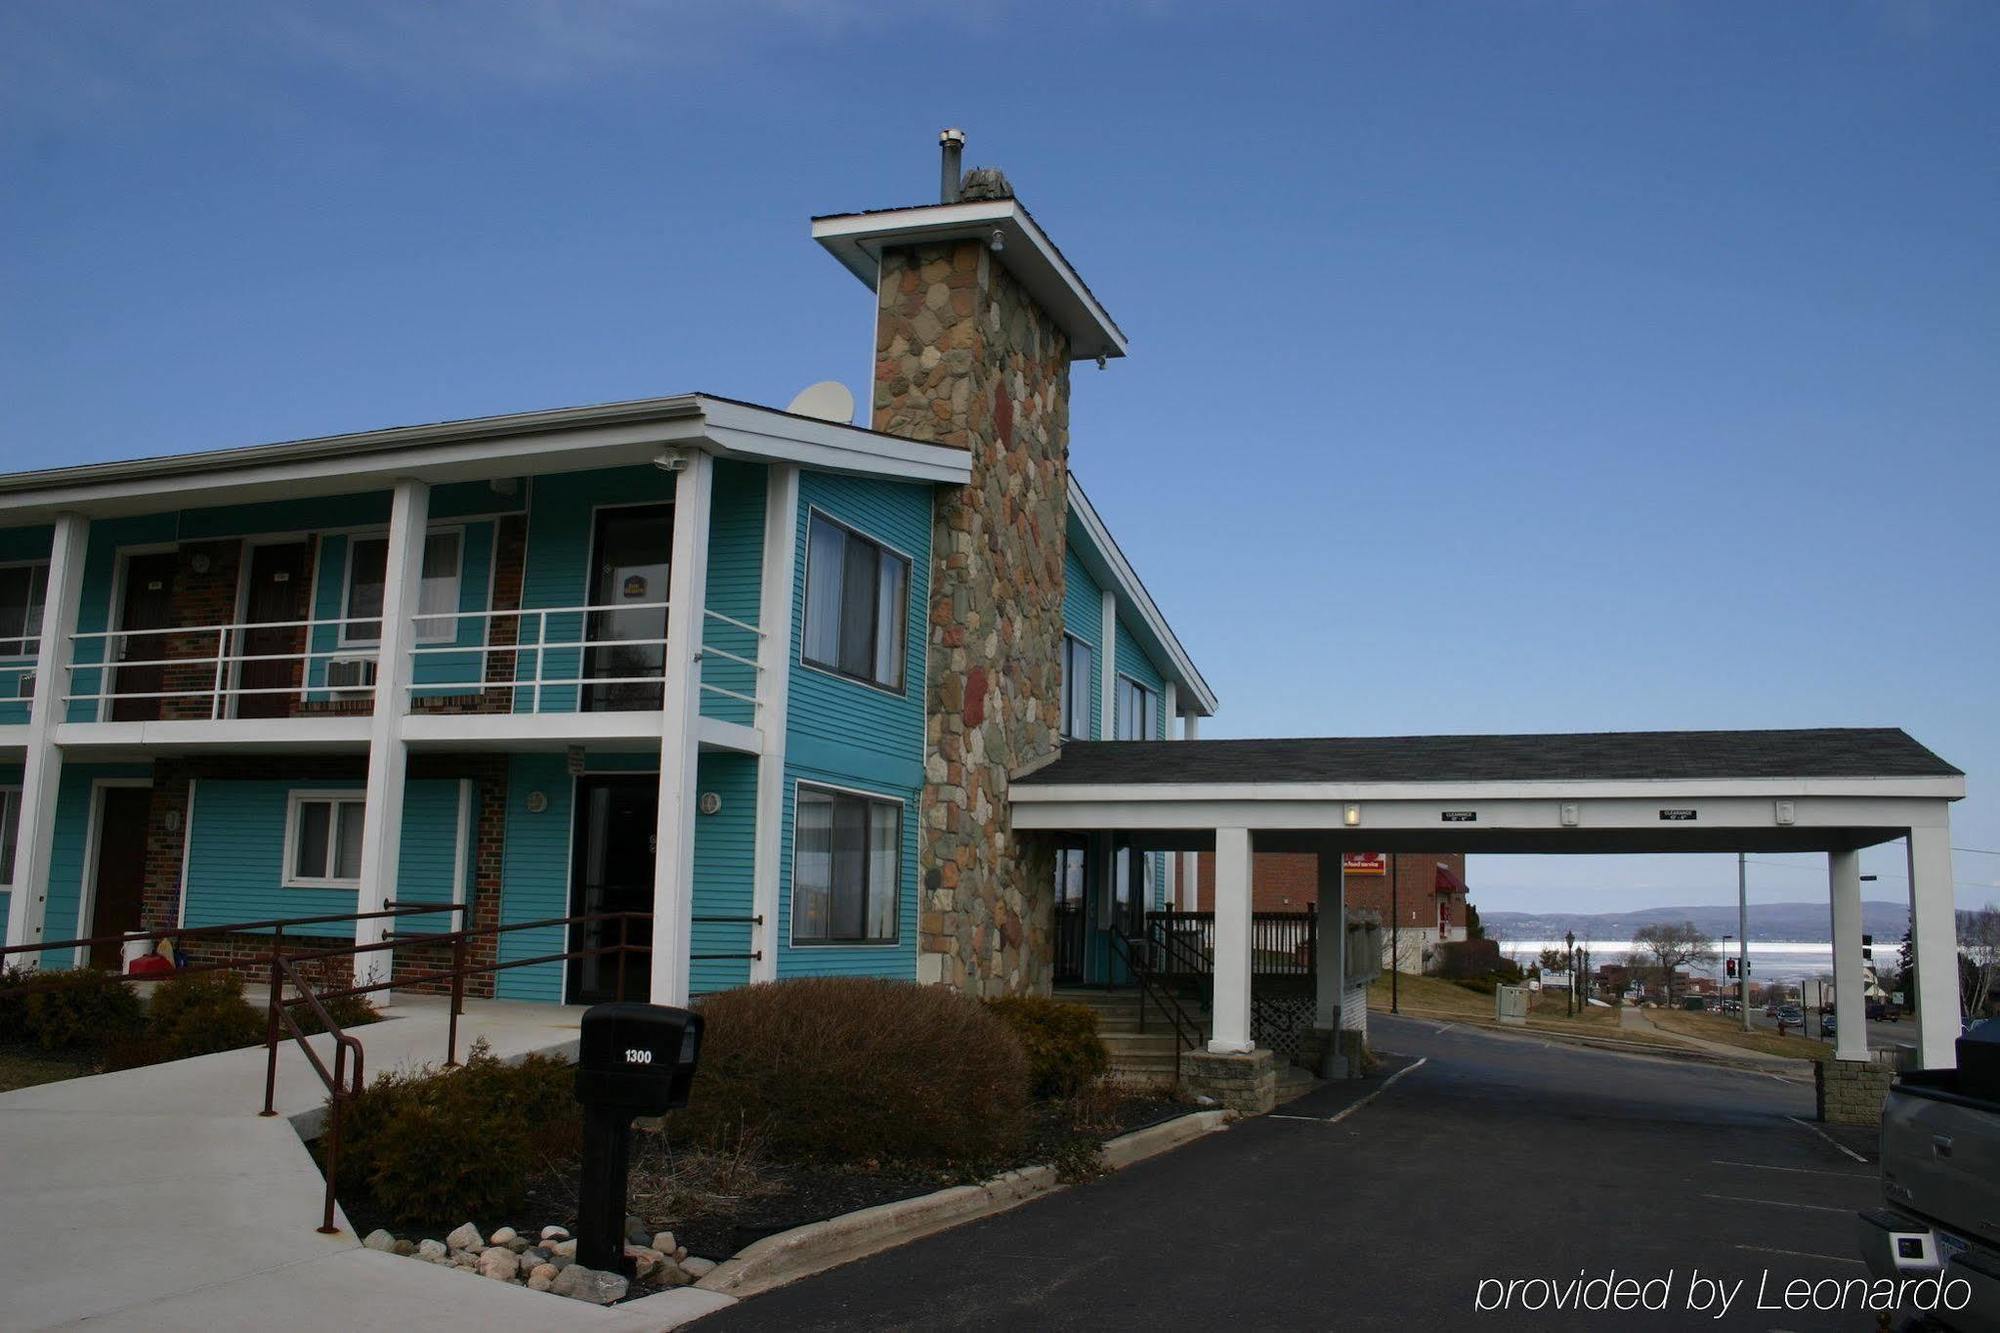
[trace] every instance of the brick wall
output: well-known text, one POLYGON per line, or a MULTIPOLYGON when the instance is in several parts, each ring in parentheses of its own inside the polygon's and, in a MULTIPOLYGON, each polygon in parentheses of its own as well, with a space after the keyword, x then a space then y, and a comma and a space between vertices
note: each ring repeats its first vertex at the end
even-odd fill
MULTIPOLYGON (((1264 912, 1302 911, 1318 900, 1318 856, 1313 853, 1273 853, 1254 854, 1252 886, 1253 911, 1264 912)), ((1399 853, 1390 859, 1395 872, 1395 901, 1402 928, 1437 928, 1439 919, 1435 886, 1436 868, 1441 862, 1464 883, 1465 859, 1462 853, 1399 853)), ((1349 874, 1346 887, 1348 908, 1377 911, 1384 927, 1391 925, 1391 877, 1349 874)), ((1206 852, 1199 854, 1198 910, 1214 910, 1214 855, 1206 852)), ((1452 927, 1465 926, 1465 896, 1453 894, 1446 899, 1452 927)))

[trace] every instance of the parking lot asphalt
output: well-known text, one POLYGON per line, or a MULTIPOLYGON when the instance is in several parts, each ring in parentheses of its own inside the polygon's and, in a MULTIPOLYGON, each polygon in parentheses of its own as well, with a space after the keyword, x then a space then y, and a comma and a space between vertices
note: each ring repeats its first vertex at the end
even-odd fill
POLYGON ((1853 1213, 1880 1198, 1873 1167, 1811 1126, 1811 1089, 1758 1073, 1590 1050, 1435 1022, 1371 1016, 1374 1044, 1422 1061, 1357 1109, 1353 1086, 1331 1085, 1256 1119, 1105 1179, 776 1290, 703 1321, 704 1329, 1292 1329, 1445 1327, 1814 1329, 1873 1327, 1867 1314, 1772 1308, 1789 1280, 1865 1277, 1853 1248, 1853 1213), (1644 1302, 1666 1298, 1660 1311, 1551 1310, 1539 1280, 1612 1278, 1638 1280, 1644 1302), (1719 1319, 1718 1278, 1734 1298, 1719 1319))

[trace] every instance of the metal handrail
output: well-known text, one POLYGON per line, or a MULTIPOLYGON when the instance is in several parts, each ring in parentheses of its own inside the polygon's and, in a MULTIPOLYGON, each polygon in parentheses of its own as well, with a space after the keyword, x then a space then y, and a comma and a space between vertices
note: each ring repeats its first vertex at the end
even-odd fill
MULTIPOLYGON (((0 957, 20 953, 35 953, 104 944, 136 942, 212 934, 245 933, 272 930, 281 936, 284 929, 319 924, 349 923, 386 917, 412 916, 463 911, 463 904, 445 903, 441 904, 400 904, 366 912, 344 913, 191 926, 185 925, 82 938, 35 942, 0 948, 0 957)), ((179 970, 188 972, 214 970, 235 964, 193 966, 179 970)))
POLYGON ((1182 1053, 1201 1044, 1200 1028, 1185 1011, 1175 995, 1157 981, 1148 965, 1142 960, 1130 937, 1121 929, 1115 926, 1107 933, 1112 949, 1123 957, 1128 970, 1140 983, 1139 1027, 1144 1032, 1145 1016, 1145 995, 1152 993, 1174 1029, 1174 1081, 1177 1086, 1180 1082, 1182 1053))

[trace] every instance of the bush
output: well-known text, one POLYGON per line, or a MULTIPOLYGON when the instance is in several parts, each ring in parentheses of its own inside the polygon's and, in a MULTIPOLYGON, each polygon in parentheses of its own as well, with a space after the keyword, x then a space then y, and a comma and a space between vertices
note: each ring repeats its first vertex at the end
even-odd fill
POLYGON ((1029 1073, 1020 1043, 1006 1023, 984 1005, 947 988, 867 978, 806 978, 749 986, 704 998, 705 1038, 688 1108, 670 1114, 665 1127, 676 1138, 725 1151, 751 1134, 774 1159, 975 1163, 1015 1149, 1026 1134, 1029 1073))
MULTIPOLYGON (((379 1021, 381 1014, 365 995, 349 995, 323 1002, 322 1006, 335 1024, 343 1031, 379 1021)), ((315 1011, 303 1003, 290 1006, 293 1020, 305 1034, 312 1035, 326 1030, 315 1011)), ((289 1029, 284 1029, 285 1035, 289 1037, 289 1029)))
POLYGON ((226 972, 207 972, 190 975, 177 975, 160 983, 151 996, 147 1027, 153 1062, 175 1060, 262 1044, 266 1038, 266 1016, 243 997, 244 984, 240 976, 226 972))
POLYGON ((0 1003, 10 1040, 34 1042, 46 1050, 99 1048, 137 1033, 144 1025, 144 1008, 132 990, 114 973, 87 968, 12 974, 6 985, 12 997, 0 1003))
POLYGON ((1108 1052, 1098 1033, 1096 1015, 1089 1007, 1036 996, 1010 996, 987 1001, 988 1008, 1007 1023, 1021 1043, 1028 1065, 1031 1083, 1036 1096, 1069 1097, 1080 1092, 1105 1073, 1109 1063, 1108 1052))
POLYGON ((350 1198, 365 1195, 397 1224, 411 1225, 503 1215, 522 1207, 529 1178, 550 1159, 575 1154, 581 1146, 581 1110, 574 1097, 574 1066, 556 1058, 532 1056, 515 1065, 502 1064, 480 1041, 459 1069, 385 1073, 345 1107, 336 1189, 350 1198), (533 1143, 539 1151, 524 1151, 522 1145, 533 1143))

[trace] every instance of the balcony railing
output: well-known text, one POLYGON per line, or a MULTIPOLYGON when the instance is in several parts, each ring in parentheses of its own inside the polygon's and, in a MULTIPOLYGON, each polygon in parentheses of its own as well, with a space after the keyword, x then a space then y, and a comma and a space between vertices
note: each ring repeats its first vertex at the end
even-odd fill
MULTIPOLYGON (((75 633, 65 704, 82 706, 93 720, 189 720, 364 715, 372 711, 380 648, 375 642, 343 642, 351 625, 379 631, 379 618, 346 617, 75 633)), ((656 710, 662 706, 667 637, 646 631, 666 620, 666 602, 441 612, 417 617, 406 708, 410 712, 541 713, 656 710)), ((751 726, 760 710, 762 628, 717 611, 705 610, 697 666, 705 713, 751 726)))

